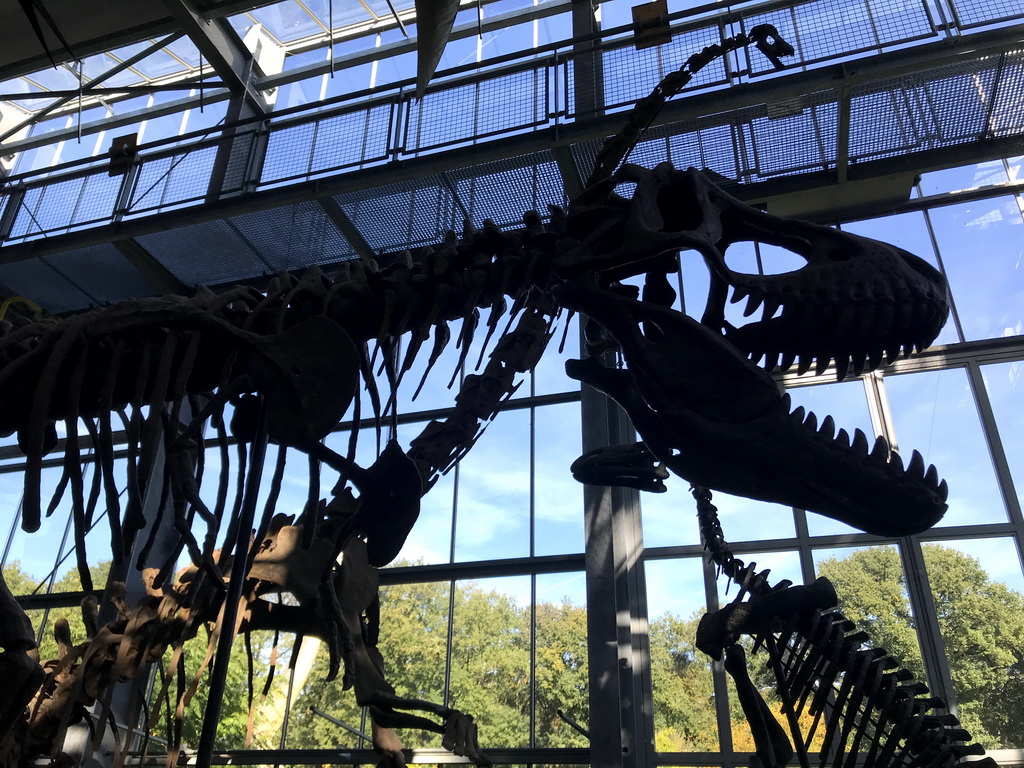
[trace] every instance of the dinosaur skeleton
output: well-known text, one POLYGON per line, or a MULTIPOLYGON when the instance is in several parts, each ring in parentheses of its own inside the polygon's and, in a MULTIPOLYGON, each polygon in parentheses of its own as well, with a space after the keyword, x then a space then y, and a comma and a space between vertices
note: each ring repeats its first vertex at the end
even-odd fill
MULTIPOLYGON (((580 478, 661 488, 665 466, 695 483, 817 511, 876 533, 894 535, 924 530, 942 517, 946 487, 915 452, 907 468, 881 439, 870 451, 863 433, 833 435, 834 424, 795 412, 754 359, 766 355, 766 366, 823 372, 834 357, 838 376, 870 370, 935 338, 949 307, 945 283, 931 266, 900 249, 825 228, 781 220, 739 203, 692 169, 619 167, 660 108, 703 66, 731 50, 754 44, 774 61, 792 50, 766 25, 694 54, 631 112, 624 129, 605 144, 587 189, 564 210, 551 208, 549 222, 528 211, 519 230, 503 231, 488 220, 415 260, 405 252, 385 269, 361 260, 343 264, 330 276, 313 267, 299 278, 284 273, 264 291, 242 286, 223 292, 130 301, 60 320, 18 320, 0 340, 0 434, 16 433, 26 461, 22 526, 36 531, 44 512, 39 483, 45 455, 62 450, 62 476, 46 514, 70 491, 79 570, 89 589, 84 539, 102 500, 110 530, 115 574, 145 568, 147 595, 137 606, 117 603, 119 617, 99 628, 89 608, 90 640, 76 648, 65 638, 41 685, 23 612, 0 591, 0 670, 10 673, 16 695, 0 707, 0 723, 14 723, 1 751, 5 768, 60 753, 61 734, 94 700, 106 712, 112 686, 172 648, 171 670, 180 670, 182 646, 205 625, 216 635, 268 628, 324 637, 336 672, 370 710, 382 765, 401 764, 400 744, 389 728, 415 726, 445 733, 444 746, 486 765, 470 716, 434 704, 398 698, 384 679, 376 639, 376 569, 396 557, 417 517, 420 496, 467 451, 517 387, 516 378, 536 365, 563 309, 585 312, 592 357, 568 364, 569 373, 609 393, 627 409, 646 444, 585 457, 573 467, 580 478), (449 417, 429 424, 405 452, 391 442, 369 469, 355 464, 355 429, 344 457, 323 444, 326 435, 349 411, 360 422, 359 382, 368 390, 377 426, 395 414, 397 389, 431 334, 428 373, 452 338, 447 323, 461 317, 459 372, 467 360, 482 308, 489 309, 484 347, 498 334, 483 372, 464 376, 449 417), (203 425, 211 423, 224 456, 232 438, 239 444, 240 486, 248 445, 255 465, 266 439, 280 446, 267 504, 260 520, 253 515, 254 497, 242 493, 231 510, 226 502, 232 479, 224 462, 212 508, 203 500, 203 425), (685 247, 702 253, 712 274, 711 295, 701 324, 671 310, 674 294, 666 278, 685 247), (744 239, 776 244, 802 255, 809 264, 797 273, 767 277, 741 276, 725 266, 724 249, 744 239), (288 451, 304 454, 309 464, 309 502, 295 521, 274 516, 288 451), (159 514, 171 514, 179 540, 171 556, 152 566, 155 523, 143 542, 145 491, 162 487, 159 514), (127 443, 126 501, 122 509, 114 473, 113 415, 118 415, 127 443), (730 288, 733 302, 749 296, 748 314, 764 303, 764 320, 736 329, 722 320, 730 288), (321 464, 340 476, 327 501, 321 501, 321 464), (97 469, 86 489, 81 448, 92 444, 97 469), (623 354, 626 369, 605 368, 596 355, 611 349, 623 354), (173 562, 186 547, 194 564, 172 581, 173 562), (385 401, 374 380, 379 355, 391 392, 385 401), (619 281, 644 275, 643 302, 619 281), (280 591, 297 596, 298 606, 273 604, 264 598, 280 591), (202 543, 191 532, 195 521, 207 529, 202 543), (67 438, 58 441, 56 423, 63 422, 67 438), (616 191, 633 183, 631 199, 616 191)), ((177 716, 199 684, 181 681, 177 716)))
MULTIPOLYGON (((833 585, 822 576, 809 586, 792 586, 787 580, 771 587, 767 571, 756 573, 756 563, 745 564, 732 554, 724 538, 708 489, 693 487, 703 538, 710 557, 741 588, 732 604, 703 616, 697 630, 696 646, 715 660, 722 660, 737 686, 738 696, 754 737, 758 764, 762 768, 782 768, 796 755, 802 768, 811 766, 811 745, 819 731, 823 731, 818 766, 852 767, 860 755, 866 768, 948 768, 965 763, 964 757, 984 755, 983 746, 969 743, 972 739, 954 714, 933 712, 947 707, 882 648, 866 646, 868 636, 842 615, 833 585), (748 675, 745 650, 738 642, 744 633, 754 638, 754 648, 764 645, 777 683, 777 692, 794 742, 777 722, 748 675), (803 733, 800 718, 805 712, 811 721, 803 733)), ((969 764, 975 768, 997 768, 994 759, 987 757, 969 764)))

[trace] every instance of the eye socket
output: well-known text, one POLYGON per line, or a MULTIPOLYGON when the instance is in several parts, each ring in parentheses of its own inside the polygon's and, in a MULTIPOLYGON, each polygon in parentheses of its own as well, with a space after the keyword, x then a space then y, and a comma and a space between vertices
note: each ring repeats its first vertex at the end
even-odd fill
POLYGON ((726 264, 734 272, 751 275, 777 275, 795 272, 805 267, 807 262, 805 258, 785 248, 761 242, 739 241, 729 245, 725 253, 726 264))

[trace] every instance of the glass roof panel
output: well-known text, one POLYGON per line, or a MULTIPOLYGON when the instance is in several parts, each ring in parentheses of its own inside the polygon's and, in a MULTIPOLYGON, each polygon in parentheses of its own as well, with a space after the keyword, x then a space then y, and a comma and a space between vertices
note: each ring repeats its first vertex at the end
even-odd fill
POLYGON ((156 51, 132 67, 136 70, 141 72, 148 78, 156 79, 176 74, 183 73, 188 70, 180 61, 162 51, 156 51))
POLYGON ((65 66, 62 65, 57 67, 53 67, 35 72, 28 76, 31 81, 46 90, 51 90, 74 89, 78 87, 78 75, 65 66))
POLYGON ((184 61, 191 67, 197 67, 200 62, 200 55, 198 49, 190 38, 182 37, 166 46, 166 50, 175 56, 184 61))
POLYGON ((251 10, 249 14, 258 21, 281 42, 286 43, 311 36, 324 31, 321 25, 298 3, 291 0, 279 4, 251 10))

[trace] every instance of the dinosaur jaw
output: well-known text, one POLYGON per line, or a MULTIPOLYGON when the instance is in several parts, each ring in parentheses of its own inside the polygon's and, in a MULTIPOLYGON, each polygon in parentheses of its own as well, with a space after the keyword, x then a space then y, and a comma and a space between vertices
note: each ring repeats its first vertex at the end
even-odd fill
POLYGON ((665 256, 690 248, 700 253, 711 272, 711 287, 702 323, 719 332, 744 355, 764 362, 764 368, 823 372, 834 359, 840 381, 851 369, 857 375, 931 343, 940 331, 949 310, 948 288, 942 275, 928 263, 900 248, 824 226, 780 218, 741 203, 694 169, 679 172, 666 163, 652 170, 626 165, 611 178, 592 187, 571 204, 567 221, 568 245, 556 258, 555 272, 567 280, 588 272, 601 272, 605 283, 662 269, 665 256), (726 253, 732 245, 753 242, 776 247, 800 257, 806 264, 798 270, 775 276, 737 273, 726 264, 726 253), (745 300, 745 316, 762 315, 737 328, 725 321, 725 304, 745 300), (630 198, 618 193, 633 184, 630 198))
MULTIPOLYGON (((843 380, 850 371, 856 376, 928 346, 940 332, 948 313, 949 301, 944 280, 930 264, 905 251, 879 242, 799 222, 787 222, 790 231, 814 227, 814 239, 772 238, 784 241, 784 247, 808 260, 805 268, 789 273, 763 276, 735 273, 720 263, 711 263, 712 278, 708 306, 702 322, 723 332, 727 341, 768 371, 795 368, 800 375, 813 368, 820 375, 834 359, 838 380, 843 380), (736 328, 724 319, 725 298, 731 303, 746 302, 743 315, 753 319, 736 328)), ((770 242, 769 237, 758 237, 761 242, 770 242)))
POLYGON ((594 279, 573 281, 555 292, 560 303, 594 318, 615 340, 627 365, 625 370, 611 369, 593 358, 566 363, 569 375, 605 392, 626 410, 645 443, 670 470, 692 483, 734 494, 817 512, 876 535, 897 536, 923 531, 935 524, 945 512, 946 485, 916 451, 906 465, 881 437, 872 445, 859 429, 851 437, 827 416, 819 427, 816 417, 799 408, 791 413, 789 395, 780 395, 774 381, 749 360, 734 352, 726 338, 683 314, 600 289, 594 279), (646 336, 643 329, 653 327, 660 332, 646 336))

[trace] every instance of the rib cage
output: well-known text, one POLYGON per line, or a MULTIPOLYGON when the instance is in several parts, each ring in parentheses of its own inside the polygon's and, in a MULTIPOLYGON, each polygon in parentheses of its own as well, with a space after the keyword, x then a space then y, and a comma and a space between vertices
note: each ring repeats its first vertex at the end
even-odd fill
MULTIPOLYGON (((772 586, 768 580, 768 571, 757 572, 755 563, 746 564, 732 554, 725 539, 708 489, 693 487, 702 537, 711 558, 726 576, 741 586, 734 603, 706 617, 709 625, 728 626, 733 635, 721 634, 735 644, 739 633, 752 635, 756 652, 764 647, 801 768, 856 768, 950 768, 969 762, 972 768, 998 768, 991 756, 972 761, 967 758, 986 754, 982 745, 968 743, 973 739, 939 697, 929 696, 929 688, 882 648, 871 646, 869 635, 844 616, 839 607, 814 608, 804 594, 785 602, 785 592, 794 589, 788 580, 772 586), (758 604, 770 596, 774 604, 804 602, 804 608, 788 614, 757 612, 758 604), (816 758, 809 750, 819 734, 823 744, 816 758), (811 723, 805 730, 799 725, 805 712, 811 723), (746 613, 735 611, 747 594, 746 613)), ((750 722, 763 768, 785 765, 788 761, 776 757, 770 728, 760 731, 750 722)), ((751 684, 735 675, 737 687, 751 684)))

